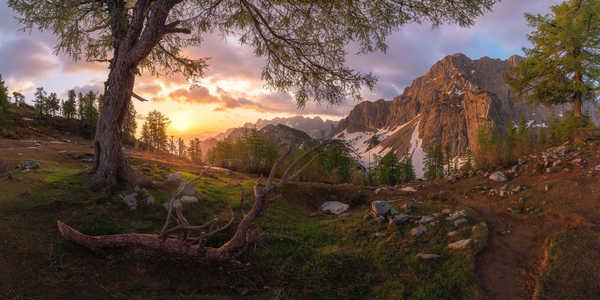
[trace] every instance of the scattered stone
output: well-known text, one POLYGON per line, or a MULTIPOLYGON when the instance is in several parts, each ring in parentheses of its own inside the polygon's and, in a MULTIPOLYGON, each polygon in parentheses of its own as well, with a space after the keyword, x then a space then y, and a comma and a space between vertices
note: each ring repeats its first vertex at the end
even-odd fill
POLYGON ((90 163, 94 162, 94 159, 92 158, 85 158, 81 159, 81 161, 86 163, 90 163))
POLYGON ((482 222, 478 224, 473 226, 472 229, 472 231, 473 233, 481 230, 486 230, 487 228, 487 224, 484 222, 482 222))
POLYGON ((193 196, 195 196, 196 192, 196 186, 192 184, 187 184, 182 192, 182 195, 193 196))
POLYGON ((167 179, 167 183, 170 184, 174 184, 179 183, 182 179, 182 174, 181 172, 177 172, 175 173, 169 174, 167 179))
POLYGON ((572 160, 571 159, 570 163, 576 165, 581 165, 583 163, 583 159, 579 158, 576 158, 572 160))
POLYGON ((41 143, 37 142, 34 142, 30 147, 30 148, 34 148, 41 147, 41 143))
POLYGON ((383 216, 378 216, 376 219, 375 218, 376 222, 380 223, 384 223, 386 220, 387 219, 383 216))
POLYGON ((413 236, 419 236, 421 235, 427 231, 427 227, 422 225, 417 227, 416 227, 410 230, 410 234, 413 236))
POLYGON ((349 209, 349 205, 347 204, 336 201, 327 201, 321 205, 320 209, 322 212, 329 213, 336 215, 339 215, 349 209))
POLYGON ((469 246, 472 241, 472 239, 464 239, 450 244, 446 247, 453 249, 463 249, 469 246))
POLYGON ((22 164, 22 168, 25 169, 38 169, 40 167, 38 162, 34 161, 24 161, 22 164))
POLYGON ((411 216, 404 214, 400 214, 402 213, 395 215, 394 216, 390 218, 389 223, 392 224, 401 224, 407 221, 411 218, 411 216))
POLYGON ((451 212, 451 210, 447 208, 445 209, 444 209, 440 212, 443 214, 449 215, 451 212))
POLYGON ((378 238, 382 238, 386 237, 386 233, 381 232, 377 232, 376 234, 375 232, 375 236, 378 238))
POLYGON ((412 204, 408 203, 407 203, 403 205, 402 208, 403 209, 406 211, 410 211, 412 208, 412 204))
POLYGON ((454 224, 457 228, 458 227, 463 224, 467 222, 467 220, 463 218, 460 219, 456 220, 455 219, 454 224))
POLYGON ((550 184, 545 184, 544 190, 547 191, 551 190, 553 186, 550 184))
POLYGON ((519 158, 518 161, 518 165, 523 165, 527 163, 527 160, 523 158, 519 158))
POLYGON ((388 189, 384 187, 380 187, 382 188, 378 188, 373 192, 377 195, 378 194, 382 191, 388 189))
POLYGON ((489 176, 489 179, 496 182, 506 182, 508 179, 505 174, 500 171, 496 171, 498 172, 495 172, 489 176))
POLYGON ((512 192, 517 193, 522 191, 526 189, 525 188, 523 185, 517 185, 516 187, 512 189, 512 192))
POLYGON ((137 206, 137 193, 135 192, 129 195, 121 196, 122 201, 127 205, 130 210, 136 210, 137 206))
POLYGON ((451 231, 450 233, 449 231, 447 235, 450 237, 453 237, 459 234, 459 232, 457 231, 451 231))
MULTIPOLYGON (((173 203, 173 207, 174 209, 178 208, 182 205, 180 201, 181 200, 175 200, 173 203)), ((165 202, 164 204, 163 202, 163 206, 168 212, 169 206, 169 202, 165 202)))
POLYGON ((376 216, 383 216, 387 214, 390 210, 391 209, 389 204, 385 201, 375 201, 371 203, 371 209, 372 213, 376 216))
POLYGON ((596 165, 598 166, 595 166, 593 170, 596 171, 600 171, 600 165, 596 165))
POLYGON ((420 220, 417 222, 420 224, 426 224, 431 222, 436 219, 435 218, 431 216, 422 216, 420 220))
POLYGON ((552 166, 555 167, 560 166, 562 162, 561 160, 557 160, 553 162, 552 166))
POLYGON ((363 216, 363 220, 366 221, 367 221, 373 218, 370 214, 367 214, 363 216))
POLYGON ((417 192, 417 189, 413 188, 414 187, 406 186, 408 187, 404 187, 400 189, 400 191, 407 192, 417 192))
POLYGON ((444 214, 440 213, 436 212, 437 213, 433 213, 432 216, 436 218, 438 218, 442 216, 444 214))
POLYGON ((400 214, 400 212, 393 208, 391 208, 389 212, 390 215, 393 216, 399 214, 400 214))
POLYGON ((431 259, 435 259, 440 257, 440 255, 434 254, 428 254, 420 253, 415 256, 418 258, 424 259, 426 260, 431 259))
POLYGON ((462 211, 458 211, 452 214, 447 218, 445 219, 448 221, 454 221, 462 217, 466 217, 467 215, 467 214, 465 210, 460 210, 462 211))
POLYGON ((145 200, 146 204, 150 205, 155 203, 155 200, 153 196, 152 195, 148 195, 148 196, 145 200))
POLYGON ((514 165, 511 169, 510 172, 514 174, 518 172, 518 165, 514 165))
POLYGON ((199 199, 194 196, 183 196, 180 198, 181 202, 186 203, 197 203, 199 199))
POLYGON ((509 196, 509 192, 506 190, 500 190, 499 192, 499 196, 501 197, 505 197, 509 196))
POLYGON ((452 184, 456 183, 458 179, 457 176, 453 175, 449 175, 451 176, 447 176, 445 179, 446 182, 452 184))

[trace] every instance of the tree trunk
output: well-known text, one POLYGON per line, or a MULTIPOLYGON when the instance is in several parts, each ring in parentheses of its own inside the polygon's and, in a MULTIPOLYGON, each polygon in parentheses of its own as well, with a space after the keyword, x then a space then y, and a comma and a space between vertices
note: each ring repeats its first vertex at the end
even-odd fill
MULTIPOLYGON (((573 115, 576 117, 581 117, 582 115, 581 111, 582 101, 582 92, 576 90, 573 101, 573 115)), ((580 72, 575 72, 574 77, 575 82, 576 82, 579 86, 582 80, 582 77, 580 72)))
POLYGON ((108 76, 106 93, 103 99, 102 111, 97 123, 94 145, 95 149, 95 163, 94 167, 95 173, 88 183, 88 187, 92 189, 99 189, 103 187, 110 188, 120 183, 135 185, 140 183, 132 169, 128 166, 123 154, 121 144, 121 128, 130 100, 135 79, 134 69, 128 68, 124 63, 115 63, 108 76))

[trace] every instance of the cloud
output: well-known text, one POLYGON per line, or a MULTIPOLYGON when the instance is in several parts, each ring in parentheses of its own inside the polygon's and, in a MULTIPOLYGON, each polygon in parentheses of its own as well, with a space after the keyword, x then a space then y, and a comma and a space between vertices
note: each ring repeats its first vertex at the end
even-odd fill
POLYGON ((103 93, 104 91, 104 84, 101 82, 90 82, 90 83, 78 86, 71 88, 76 91, 75 92, 79 94, 80 93, 85 94, 91 91, 98 94, 99 93, 103 93))
POLYGON ((197 85, 193 85, 189 88, 181 88, 169 93, 169 98, 176 102, 183 102, 200 104, 204 104, 215 103, 220 101, 218 97, 214 96, 210 93, 209 89, 205 87, 197 85))
POLYGON ((0 72, 4 77, 16 80, 30 80, 43 78, 58 69, 58 63, 46 54, 50 51, 41 43, 32 41, 31 39, 20 39, 10 40, 0 44, 0 72))

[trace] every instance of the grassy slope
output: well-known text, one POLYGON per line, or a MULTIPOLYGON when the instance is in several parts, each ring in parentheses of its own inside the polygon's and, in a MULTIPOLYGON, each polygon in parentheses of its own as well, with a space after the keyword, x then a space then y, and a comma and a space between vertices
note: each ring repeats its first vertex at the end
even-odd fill
POLYGON ((542 271, 537 281, 535 299, 600 299, 600 234, 596 231, 584 229, 580 229, 554 234, 548 239, 546 252, 542 271))
MULTIPOLYGON (((305 206, 279 199, 257 223, 262 237, 239 262, 221 266, 209 266, 160 258, 142 250, 118 251, 96 254, 61 240, 55 225, 57 218, 89 234, 106 234, 126 232, 158 232, 166 213, 160 204, 168 200, 168 191, 151 190, 158 203, 133 213, 114 196, 93 193, 81 187, 87 178, 86 166, 78 161, 27 152, 24 157, 32 156, 41 161, 42 168, 28 173, 14 172, 14 179, 1 179, 0 208, 0 295, 10 298, 77 298, 81 299, 134 298, 236 298, 243 296, 254 298, 349 298, 442 299, 471 298, 479 294, 475 269, 474 253, 479 249, 452 252, 444 248, 446 244, 457 239, 449 240, 446 234, 452 227, 446 223, 431 228, 425 235, 416 239, 407 234, 412 225, 398 227, 362 221, 362 216, 367 208, 366 204, 355 208, 348 214, 337 218, 319 215, 305 206), (442 254, 440 259, 425 261, 416 259, 415 254, 420 252, 442 254), (375 238, 375 232, 386 232, 388 236, 382 239, 375 238)), ((197 184, 200 203, 187 206, 185 212, 191 223, 199 224, 217 215, 224 221, 227 217, 226 202, 230 202, 237 212, 241 189, 249 189, 255 179, 242 174, 211 173, 197 184)), ((164 178, 172 169, 140 158, 135 160, 138 171, 164 178)), ((434 212, 442 208, 432 204, 423 204, 416 207, 418 213, 434 212)), ((209 243, 216 245, 232 236, 232 229, 214 238, 209 243)), ((465 226, 465 236, 470 235, 470 226, 465 226)), ((188 166, 184 170, 192 173, 195 168, 188 166)), ((12 163, 19 161, 21 157, 13 157, 12 163)))

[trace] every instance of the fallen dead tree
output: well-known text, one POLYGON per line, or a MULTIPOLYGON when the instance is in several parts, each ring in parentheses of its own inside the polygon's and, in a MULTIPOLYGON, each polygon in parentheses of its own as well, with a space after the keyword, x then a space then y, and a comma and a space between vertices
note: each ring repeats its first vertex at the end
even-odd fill
POLYGON ((315 151, 332 142, 328 141, 312 148, 294 160, 285 170, 278 183, 274 183, 275 175, 279 167, 291 153, 292 146, 275 162, 263 187, 263 177, 259 178, 255 184, 253 189, 255 201, 249 213, 243 210, 243 196, 240 208, 240 221, 233 236, 220 247, 212 247, 206 246, 206 242, 214 235, 227 229, 234 223, 237 216, 230 205, 231 216, 225 225, 214 228, 218 220, 214 219, 202 225, 191 225, 183 214, 183 206, 178 204, 176 208, 174 203, 186 187, 203 176, 205 170, 198 176, 188 181, 181 183, 172 196, 168 208, 168 213, 160 234, 141 234, 137 233, 94 236, 84 234, 58 220, 57 223, 58 229, 64 239, 92 250, 97 251, 108 248, 133 247, 144 248, 179 257, 187 257, 206 262, 225 261, 234 259, 244 252, 252 242, 256 240, 256 236, 251 229, 251 226, 256 219, 264 214, 269 204, 277 198, 271 195, 282 188, 288 181, 296 179, 317 156, 315 151))

